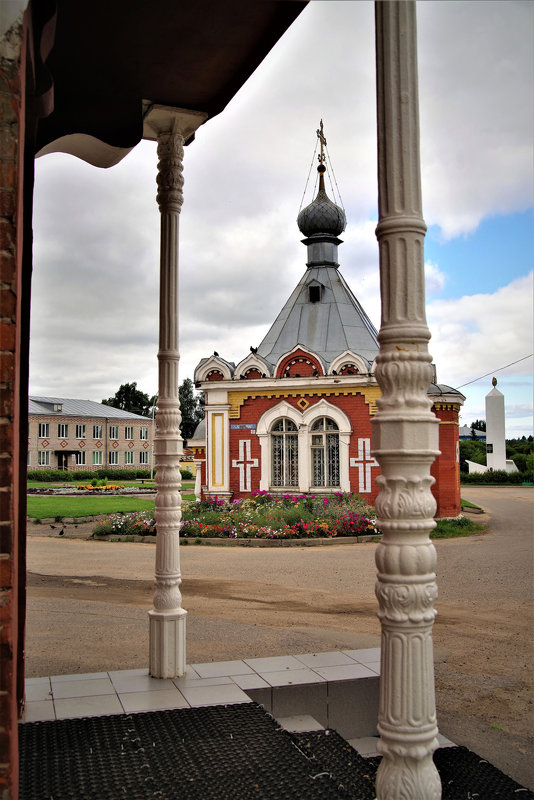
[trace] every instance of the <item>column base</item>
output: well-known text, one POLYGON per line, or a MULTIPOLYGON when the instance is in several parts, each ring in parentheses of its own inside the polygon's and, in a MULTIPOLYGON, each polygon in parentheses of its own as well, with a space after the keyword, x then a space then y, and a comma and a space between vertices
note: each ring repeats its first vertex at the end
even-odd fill
POLYGON ((183 609, 177 609, 169 612, 162 612, 154 610, 149 611, 149 673, 152 677, 161 678, 171 678, 184 676, 186 668, 186 620, 187 612, 183 609))

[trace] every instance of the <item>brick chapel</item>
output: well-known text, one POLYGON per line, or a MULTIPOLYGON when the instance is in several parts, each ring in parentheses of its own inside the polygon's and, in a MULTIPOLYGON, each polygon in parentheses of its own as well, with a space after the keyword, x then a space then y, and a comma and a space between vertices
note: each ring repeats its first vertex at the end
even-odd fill
MULTIPOLYGON (((307 252, 306 271, 259 346, 251 349, 237 365, 216 354, 202 359, 195 369, 195 386, 204 392, 206 415, 189 444, 194 450, 198 473, 197 494, 228 499, 243 498, 258 489, 273 492, 358 492, 372 505, 378 497, 380 468, 372 453, 372 421, 381 392, 373 372, 379 348, 376 329, 341 274, 338 258, 339 235, 346 229, 346 213, 327 196, 324 177, 326 171, 322 129, 317 133, 321 144, 318 193, 313 202, 300 211, 297 221, 307 252)), ((459 474, 459 410, 466 397, 447 385, 432 383, 427 393, 439 423, 439 455, 431 468, 438 517, 456 516, 461 512, 459 474)))

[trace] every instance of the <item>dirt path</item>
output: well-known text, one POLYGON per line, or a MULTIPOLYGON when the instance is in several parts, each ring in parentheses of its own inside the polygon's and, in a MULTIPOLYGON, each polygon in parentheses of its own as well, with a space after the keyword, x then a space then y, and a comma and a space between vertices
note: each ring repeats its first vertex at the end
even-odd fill
MULTIPOLYGON (((440 729, 453 740, 471 748, 526 786, 534 788, 533 768, 532 603, 533 550, 532 545, 532 489, 471 489, 462 494, 492 512, 490 533, 462 539, 438 541, 438 615, 434 631, 436 663, 436 692, 440 729)), ((322 548, 256 549, 187 546, 182 548, 183 596, 188 615, 188 662, 193 662, 379 645, 380 632, 374 594, 375 568, 373 543, 322 548)), ((146 612, 151 606, 154 545, 101 542, 29 537, 29 571, 28 675, 146 666, 147 640, 146 612)))

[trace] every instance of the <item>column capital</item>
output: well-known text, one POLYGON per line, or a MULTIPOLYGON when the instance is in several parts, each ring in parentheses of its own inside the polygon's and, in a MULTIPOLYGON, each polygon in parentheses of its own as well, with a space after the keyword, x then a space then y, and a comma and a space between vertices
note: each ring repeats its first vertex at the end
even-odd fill
POLYGON ((149 140, 156 141, 162 133, 180 133, 186 143, 194 133, 208 118, 208 113, 157 104, 149 104, 148 101, 143 101, 148 104, 144 114, 143 129, 143 138, 149 140))

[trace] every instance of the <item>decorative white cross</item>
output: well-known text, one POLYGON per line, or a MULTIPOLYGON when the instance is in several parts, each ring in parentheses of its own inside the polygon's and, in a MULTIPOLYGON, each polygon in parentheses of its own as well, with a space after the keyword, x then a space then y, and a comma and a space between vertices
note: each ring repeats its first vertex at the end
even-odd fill
POLYGON ((241 492, 251 492, 251 467, 258 467, 259 463, 257 458, 251 459, 251 440, 239 440, 239 459, 232 460, 232 467, 239 468, 239 487, 241 492))
POLYGON ((350 467, 358 467, 359 475, 359 493, 370 493, 372 489, 371 474, 371 467, 379 466, 375 458, 371 456, 371 447, 369 438, 358 439, 358 458, 350 458, 350 467))

